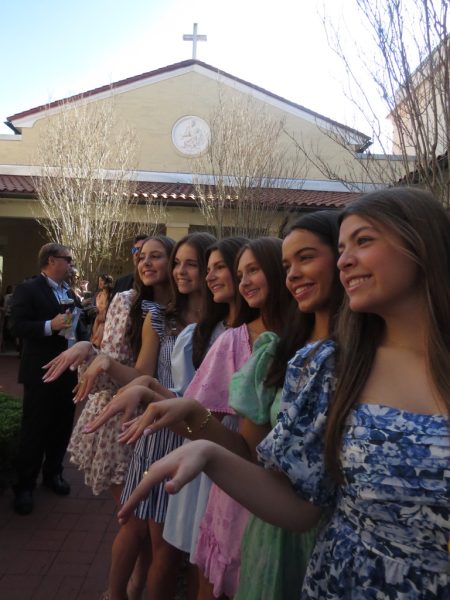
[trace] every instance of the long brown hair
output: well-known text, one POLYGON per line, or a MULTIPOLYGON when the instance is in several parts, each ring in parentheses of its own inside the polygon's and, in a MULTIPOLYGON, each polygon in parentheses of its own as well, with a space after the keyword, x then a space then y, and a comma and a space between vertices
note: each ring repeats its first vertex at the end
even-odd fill
POLYGON ((203 302, 203 308, 205 304, 205 296, 208 291, 205 282, 207 265, 206 252, 207 248, 215 242, 216 238, 211 234, 204 232, 195 232, 185 236, 177 242, 172 251, 169 261, 169 278, 171 286, 171 298, 166 311, 166 320, 175 319, 177 323, 183 327, 187 324, 185 320, 185 314, 188 304, 188 298, 186 294, 181 294, 178 290, 173 277, 173 272, 177 253, 180 247, 185 244, 191 247, 195 250, 197 257, 203 302))
MULTIPOLYGON (((268 283, 268 294, 265 306, 261 313, 264 324, 267 330, 279 333, 283 330, 286 314, 289 310, 289 307, 295 302, 285 285, 285 275, 282 263, 282 242, 279 238, 269 237, 261 237, 250 241, 242 246, 236 258, 236 270, 241 257, 246 250, 250 250, 261 268, 265 276, 268 283)), ((240 296, 238 306, 238 312, 236 320, 236 325, 240 325, 246 322, 245 317, 248 313, 245 300, 240 296)), ((254 318, 258 318, 256 314, 254 318)))
MULTIPOLYGON (((142 282, 139 275, 137 263, 134 272, 134 279, 133 288, 136 293, 131 305, 130 312, 130 328, 129 333, 131 346, 135 359, 137 356, 141 346, 143 318, 142 311, 142 300, 154 300, 154 292, 152 286, 145 286, 142 282)), ((158 241, 164 249, 167 257, 170 257, 175 244, 175 240, 163 235, 151 236, 145 238, 143 245, 150 240, 158 241)), ((169 280, 169 270, 168 272, 168 282, 169 280)))
MULTIPOLYGON (((283 332, 280 338, 275 355, 267 374, 265 385, 281 387, 284 380, 288 361, 294 356, 295 352, 306 344, 312 335, 315 323, 315 313, 306 313, 299 310, 296 302, 291 308, 291 313, 287 317, 283 332)), ((333 210, 324 210, 306 214, 299 218, 288 230, 285 237, 295 230, 307 230, 319 238, 321 242, 329 246, 334 254, 336 264, 338 259, 339 211, 333 210)), ((339 272, 335 264, 332 286, 330 292, 329 311, 330 315, 329 322, 330 326, 329 339, 335 338, 335 328, 338 312, 342 303, 344 291, 339 279, 339 272)))
MULTIPOLYGON (((426 319, 427 343, 426 361, 432 379, 450 414, 450 328, 449 324, 450 308, 450 219, 440 203, 428 192, 411 188, 395 188, 370 193, 356 201, 344 211, 341 221, 353 214, 381 225, 401 238, 403 245, 403 251, 418 265, 419 285, 423 293, 426 319)), ((345 300, 339 319, 337 334, 338 343, 337 388, 327 421, 325 437, 325 453, 327 466, 335 477, 340 480, 340 450, 345 422, 352 408, 357 402, 370 374, 376 353, 384 332, 384 319, 374 314, 352 312, 345 300)))
MULTIPOLYGON (((212 293, 208 289, 205 300, 205 307, 203 319, 196 325, 193 335, 193 343, 192 358, 194 367, 197 369, 200 365, 207 352, 212 332, 218 323, 222 321, 228 316, 230 308, 229 304, 214 302, 212 293)), ((236 303, 239 295, 238 288, 239 283, 237 279, 236 270, 234 266, 236 256, 242 245, 248 242, 247 238, 237 237, 227 237, 209 246, 205 254, 206 263, 208 263, 210 255, 214 251, 220 252, 222 258, 230 272, 234 287, 234 295, 236 303)))

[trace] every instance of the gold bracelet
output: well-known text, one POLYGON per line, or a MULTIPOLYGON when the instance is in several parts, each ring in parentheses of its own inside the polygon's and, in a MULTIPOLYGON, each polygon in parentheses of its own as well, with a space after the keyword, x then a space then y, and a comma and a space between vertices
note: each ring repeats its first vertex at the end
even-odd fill
POLYGON ((207 414, 205 418, 199 427, 199 430, 201 430, 205 429, 212 417, 212 413, 210 409, 207 409, 207 414))

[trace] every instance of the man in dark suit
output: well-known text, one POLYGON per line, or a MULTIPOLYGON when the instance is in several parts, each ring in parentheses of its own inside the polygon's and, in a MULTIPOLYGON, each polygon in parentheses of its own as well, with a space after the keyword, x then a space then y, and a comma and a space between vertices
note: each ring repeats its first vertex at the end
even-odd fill
MULTIPOLYGON (((133 288, 134 282, 134 272, 125 275, 117 279, 113 288, 112 297, 117 293, 121 292, 126 291, 133 288)), ((140 251, 145 240, 148 236, 144 234, 139 234, 134 237, 133 244, 131 250, 133 262, 134 266, 136 267, 139 257, 140 251)))
MULTIPOLYGON (((38 260, 41 274, 18 285, 14 293, 12 305, 13 334, 22 339, 22 350, 18 381, 24 385, 23 410, 17 467, 17 482, 14 488, 15 495, 14 508, 20 514, 29 514, 33 508, 33 489, 42 466, 43 484, 57 494, 66 495, 70 493, 70 486, 62 477, 64 456, 71 435, 75 407, 72 398, 72 391, 77 382, 76 372, 68 370, 56 382, 43 383, 43 366, 68 347, 68 340, 59 333, 71 324, 72 315, 66 307, 71 298, 76 303, 73 293, 65 281, 71 268, 72 258, 67 247, 54 243, 49 243, 40 248, 38 260)), ((81 333, 80 338, 86 337, 81 333)))

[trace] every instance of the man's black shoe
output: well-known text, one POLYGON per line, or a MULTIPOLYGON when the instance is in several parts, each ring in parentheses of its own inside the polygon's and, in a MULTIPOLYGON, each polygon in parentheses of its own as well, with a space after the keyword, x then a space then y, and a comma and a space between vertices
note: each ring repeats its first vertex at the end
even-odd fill
POLYGON ((15 492, 14 504, 14 508, 15 512, 21 515, 27 515, 31 513, 33 509, 33 498, 32 491, 28 489, 23 489, 15 492))
POLYGON ((60 474, 49 477, 43 477, 43 485, 51 490, 56 494, 61 496, 65 496, 69 494, 71 489, 67 481, 64 480, 60 474))

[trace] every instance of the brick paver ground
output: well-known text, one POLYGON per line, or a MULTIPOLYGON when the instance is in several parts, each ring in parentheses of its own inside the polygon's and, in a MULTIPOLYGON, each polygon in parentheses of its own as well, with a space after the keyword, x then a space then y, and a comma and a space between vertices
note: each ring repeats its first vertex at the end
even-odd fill
POLYGON ((12 508, 13 493, 9 489, 0 496, 0 598, 11 600, 97 600, 106 588, 111 545, 117 530, 117 523, 113 501, 107 493, 94 497, 82 481, 82 475, 69 465, 63 474, 72 486, 72 493, 66 497, 59 497, 39 485, 35 492, 35 509, 29 516, 16 515, 12 508))
MULTIPOLYGON (((0 495, 0 598, 6 600, 98 600, 106 588, 111 545, 117 530, 117 523, 114 504, 107 492, 95 498, 83 482, 82 476, 73 466, 67 465, 64 474, 73 489, 68 497, 58 497, 39 484, 35 492, 35 510, 28 516, 17 516, 12 508, 12 490, 7 490, 0 495)), ((16 385, 18 357, 0 356, 0 384, 7 392, 21 397, 21 386, 16 385)))

